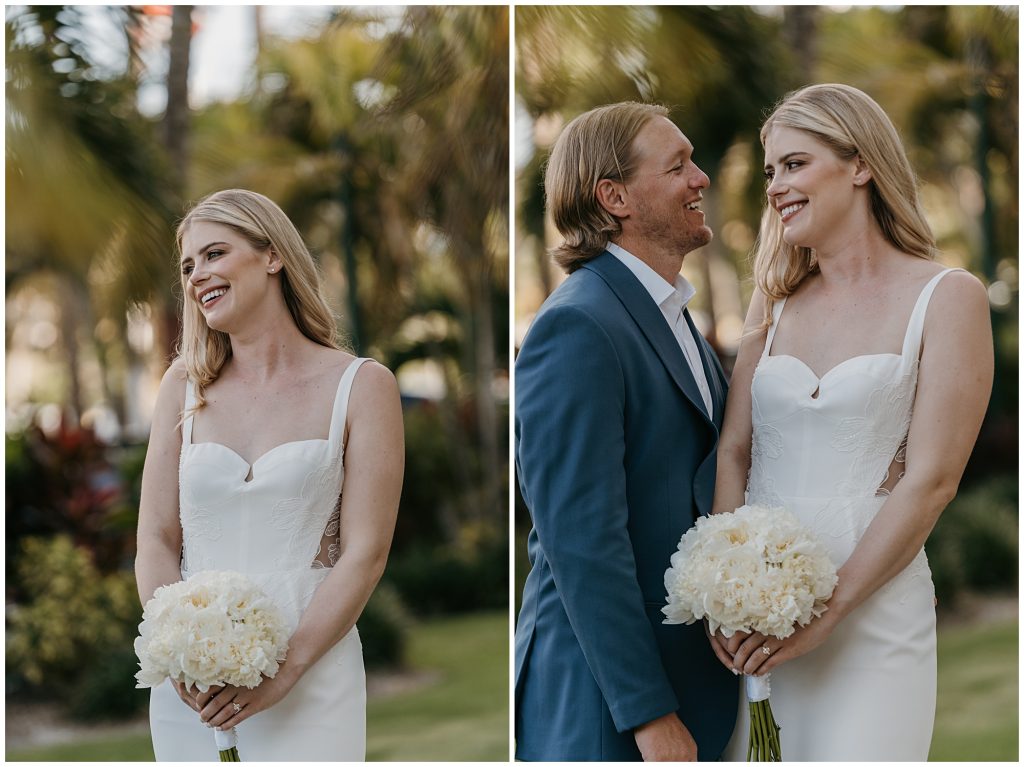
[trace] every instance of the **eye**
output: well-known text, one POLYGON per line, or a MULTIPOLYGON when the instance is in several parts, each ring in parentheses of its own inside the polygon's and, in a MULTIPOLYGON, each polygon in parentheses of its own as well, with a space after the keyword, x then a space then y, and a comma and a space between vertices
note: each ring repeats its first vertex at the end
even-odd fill
POLYGON ((223 251, 214 249, 207 251, 206 255, 208 260, 219 256, 223 255, 223 251))
POLYGON ((193 270, 193 269, 192 265, 186 265, 181 270, 183 275, 187 276, 191 274, 193 270))
POLYGON ((798 167, 802 166, 804 163, 800 161, 792 160, 784 164, 786 169, 791 171, 796 169, 798 167))

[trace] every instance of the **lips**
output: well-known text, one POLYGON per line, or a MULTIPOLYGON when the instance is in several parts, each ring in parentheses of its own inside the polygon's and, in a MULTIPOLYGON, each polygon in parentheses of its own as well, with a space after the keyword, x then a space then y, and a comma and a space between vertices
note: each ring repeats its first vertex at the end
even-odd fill
POLYGON ((806 201, 802 201, 798 202, 790 203, 778 209, 783 222, 787 222, 789 220, 807 205, 806 201))
POLYGON ((200 305, 204 308, 210 307, 215 303, 228 291, 228 287, 217 287, 205 290, 199 294, 198 299, 200 305))

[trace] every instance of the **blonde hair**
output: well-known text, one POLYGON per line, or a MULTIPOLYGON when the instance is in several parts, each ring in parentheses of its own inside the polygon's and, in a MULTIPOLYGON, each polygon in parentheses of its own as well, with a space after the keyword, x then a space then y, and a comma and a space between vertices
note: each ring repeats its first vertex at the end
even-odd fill
MULTIPOLYGON (((302 334, 317 343, 333 349, 341 349, 336 322, 324 295, 316 265, 297 230, 279 206, 263 195, 243 189, 230 189, 213 193, 199 201, 186 215, 177 227, 176 240, 180 263, 183 258, 183 238, 191 223, 202 221, 227 226, 239 234, 257 251, 271 249, 279 256, 282 265, 279 274, 283 296, 291 317, 302 334)), ((232 352, 228 334, 209 327, 197 303, 186 299, 183 303, 183 327, 178 352, 195 387, 196 411, 205 405, 204 389, 216 380, 232 352)), ((182 288, 186 295, 188 276, 182 273, 182 288)))
MULTIPOLYGON (((855 88, 841 84, 819 84, 804 87, 785 96, 777 105, 762 127, 760 137, 763 147, 770 129, 777 126, 792 128, 806 132, 826 145, 841 159, 852 160, 859 157, 871 172, 869 184, 872 214, 886 240, 905 253, 927 259, 935 258, 935 240, 919 202, 917 182, 896 129, 882 108, 870 96, 855 88)), ((818 266, 812 248, 791 246, 783 240, 783 225, 777 213, 768 202, 763 211, 753 256, 755 285, 765 295, 765 312, 760 329, 770 327, 774 303, 793 293, 807 275, 817 271, 818 266)))
POLYGON ((665 106, 632 102, 623 102, 595 108, 576 117, 567 125, 558 138, 548 159, 544 182, 547 204, 557 228, 565 240, 551 251, 551 256, 567 273, 571 273, 604 250, 610 238, 622 232, 620 222, 600 205, 596 192, 598 184, 604 178, 627 183, 636 171, 637 157, 634 140, 639 132, 653 118, 670 114, 665 106))

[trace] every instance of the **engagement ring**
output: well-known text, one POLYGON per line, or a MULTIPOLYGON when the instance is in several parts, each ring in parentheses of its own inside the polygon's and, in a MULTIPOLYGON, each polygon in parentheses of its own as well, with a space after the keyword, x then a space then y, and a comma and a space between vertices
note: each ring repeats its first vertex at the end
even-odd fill
POLYGON ((241 711, 242 710, 242 706, 238 703, 233 701, 232 705, 234 709, 235 713, 237 713, 241 711))
POLYGON ((766 646, 768 645, 763 645, 761 649, 762 649, 762 652, 766 655, 770 655, 772 651, 766 646))

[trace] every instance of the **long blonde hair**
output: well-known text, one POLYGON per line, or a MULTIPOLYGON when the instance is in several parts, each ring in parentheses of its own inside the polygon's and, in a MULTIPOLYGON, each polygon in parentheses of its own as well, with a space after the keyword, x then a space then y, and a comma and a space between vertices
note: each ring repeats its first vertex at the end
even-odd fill
POLYGON ((610 179, 624 183, 628 182, 636 172, 637 156, 634 140, 639 132, 652 118, 670 114, 665 106, 635 102, 622 102, 596 108, 577 116, 561 132, 548 159, 544 182, 547 205, 557 228, 565 240, 551 251, 551 256, 567 273, 571 273, 604 250, 610 238, 621 232, 620 222, 600 205, 596 192, 598 184, 602 179, 610 179))
MULTIPOLYGON (((183 259, 183 237, 191 224, 198 220, 228 226, 242 236, 255 249, 262 252, 271 249, 277 253, 282 265, 279 276, 286 305, 293 320, 302 334, 320 345, 335 349, 341 349, 336 321, 325 298, 316 264, 295 227, 279 206, 263 195, 243 189, 230 189, 213 193, 199 201, 186 215, 177 227, 176 240, 180 264, 183 259)), ((195 387, 197 411, 205 405, 204 389, 216 380, 232 353, 228 334, 209 327, 197 303, 184 299, 182 335, 178 352, 195 387)), ((187 276, 182 272, 182 291, 187 296, 187 276)))
MULTIPOLYGON (((825 144, 841 159, 850 160, 859 157, 871 172, 869 184, 872 214, 886 240, 905 253, 928 259, 935 258, 935 238, 926 220, 919 200, 916 177, 910 165, 898 133, 888 116, 872 98, 858 89, 842 84, 819 84, 804 87, 785 96, 777 105, 762 127, 760 137, 763 146, 771 128, 778 126, 804 131, 825 144)), ((770 327, 774 303, 793 293, 806 276, 818 270, 813 249, 789 245, 784 241, 781 219, 770 203, 766 203, 754 249, 753 268, 756 287, 765 295, 765 310, 761 330, 770 327)))

